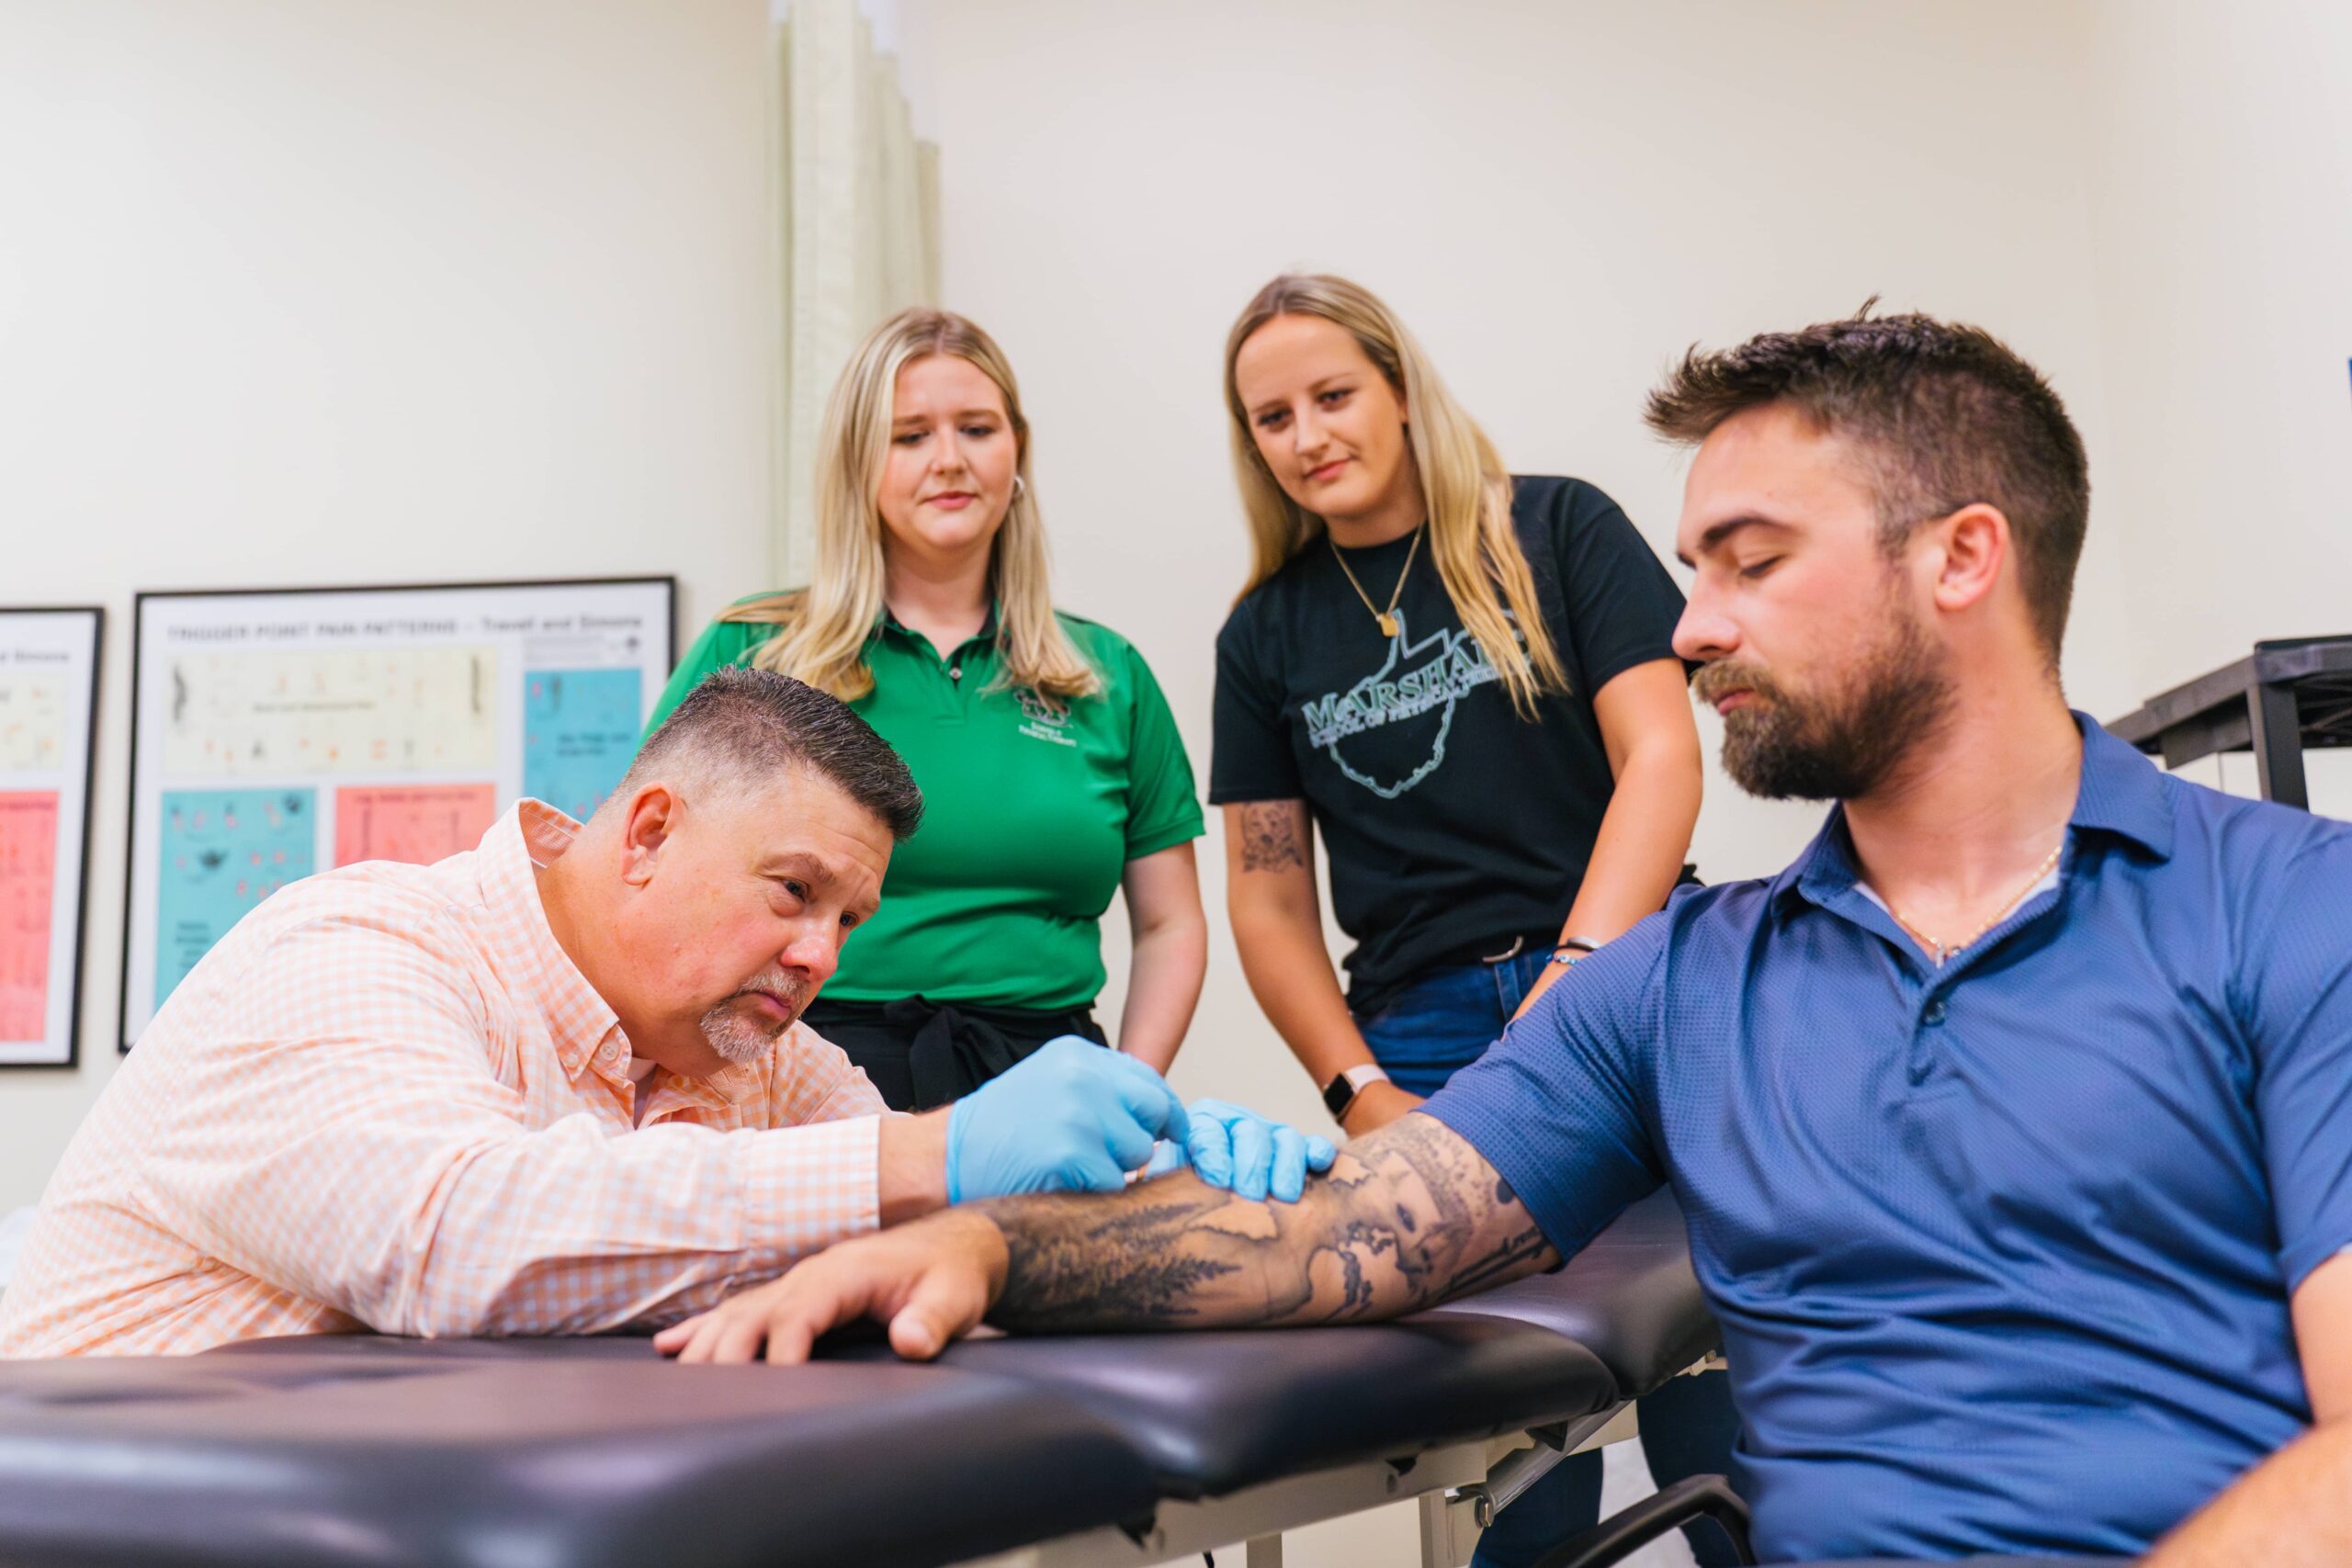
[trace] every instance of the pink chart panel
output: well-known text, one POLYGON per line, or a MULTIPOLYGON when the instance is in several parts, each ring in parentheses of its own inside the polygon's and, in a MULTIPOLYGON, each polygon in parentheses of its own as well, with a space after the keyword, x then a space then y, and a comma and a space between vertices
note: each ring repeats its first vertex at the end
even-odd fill
POLYGON ((497 817, 497 785, 486 783, 345 787, 335 791, 335 866, 371 860, 425 864, 475 847, 497 817))
POLYGON ((0 792, 0 1041, 40 1040, 47 1030, 48 987, 59 797, 57 791, 0 792))

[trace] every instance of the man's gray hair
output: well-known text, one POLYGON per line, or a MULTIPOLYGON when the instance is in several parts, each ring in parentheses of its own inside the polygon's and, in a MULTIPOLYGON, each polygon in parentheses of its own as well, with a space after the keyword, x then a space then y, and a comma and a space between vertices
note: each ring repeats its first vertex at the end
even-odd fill
POLYGON ((915 832, 923 811, 922 796, 903 760, 872 728, 841 701, 797 680, 755 668, 729 666, 714 671, 695 687, 645 742, 617 789, 623 797, 644 783, 682 764, 726 786, 755 785, 788 769, 805 769, 832 783, 888 827, 895 840, 903 841, 915 832))

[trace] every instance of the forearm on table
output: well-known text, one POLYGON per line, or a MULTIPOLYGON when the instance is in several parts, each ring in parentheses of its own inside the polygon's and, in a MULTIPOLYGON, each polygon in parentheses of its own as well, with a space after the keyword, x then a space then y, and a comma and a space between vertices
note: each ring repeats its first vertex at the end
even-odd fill
POLYGON ((1410 1114, 1345 1148, 1328 1177, 1312 1180, 1299 1203, 1250 1201, 1205 1186, 1188 1173, 1136 1185, 1114 1197, 1001 1199, 978 1206, 1002 1232, 1006 1247, 1005 1280, 989 1319, 1010 1329, 1056 1331, 1264 1325, 1363 1321, 1395 1316, 1548 1267, 1555 1257, 1522 1205, 1468 1143, 1430 1117, 1410 1114))

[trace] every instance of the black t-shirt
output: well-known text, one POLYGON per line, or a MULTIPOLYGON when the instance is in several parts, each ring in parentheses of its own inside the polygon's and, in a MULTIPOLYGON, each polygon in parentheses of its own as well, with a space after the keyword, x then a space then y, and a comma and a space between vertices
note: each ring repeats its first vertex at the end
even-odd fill
MULTIPOLYGON (((1627 668, 1672 655, 1671 635, 1684 603, 1679 588, 1621 510, 1600 490, 1572 478, 1514 479, 1512 520, 1571 691, 1539 702, 1540 723, 1520 718, 1498 673, 1457 616, 1423 541, 1398 603, 1399 637, 1387 639, 1320 538, 1238 604, 1219 636, 1210 798, 1215 805, 1304 797, 1326 842, 1335 917, 1357 945, 1347 960, 1351 1007, 1367 1013, 1422 971, 1504 951, 1519 937, 1549 945, 1573 903, 1614 785, 1591 695, 1627 668)), ((1411 549, 1409 537, 1348 553, 1348 563, 1375 604, 1385 604, 1411 549)))

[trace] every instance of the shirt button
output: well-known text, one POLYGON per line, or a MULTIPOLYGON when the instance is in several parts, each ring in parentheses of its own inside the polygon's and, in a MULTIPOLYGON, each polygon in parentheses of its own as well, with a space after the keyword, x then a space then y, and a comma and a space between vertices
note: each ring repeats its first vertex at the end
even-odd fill
POLYGON ((1929 1026, 1940 1025, 1947 1018, 1947 1009, 1944 1001, 1939 998, 1929 1002, 1924 1010, 1922 1016, 1923 1022, 1929 1026))
POLYGON ((960 664, 949 667, 948 672, 952 681, 960 681, 962 671, 960 664))
POLYGON ((597 1050, 597 1058, 601 1063, 609 1066, 616 1062, 619 1054, 619 1048, 616 1043, 607 1041, 597 1050))

